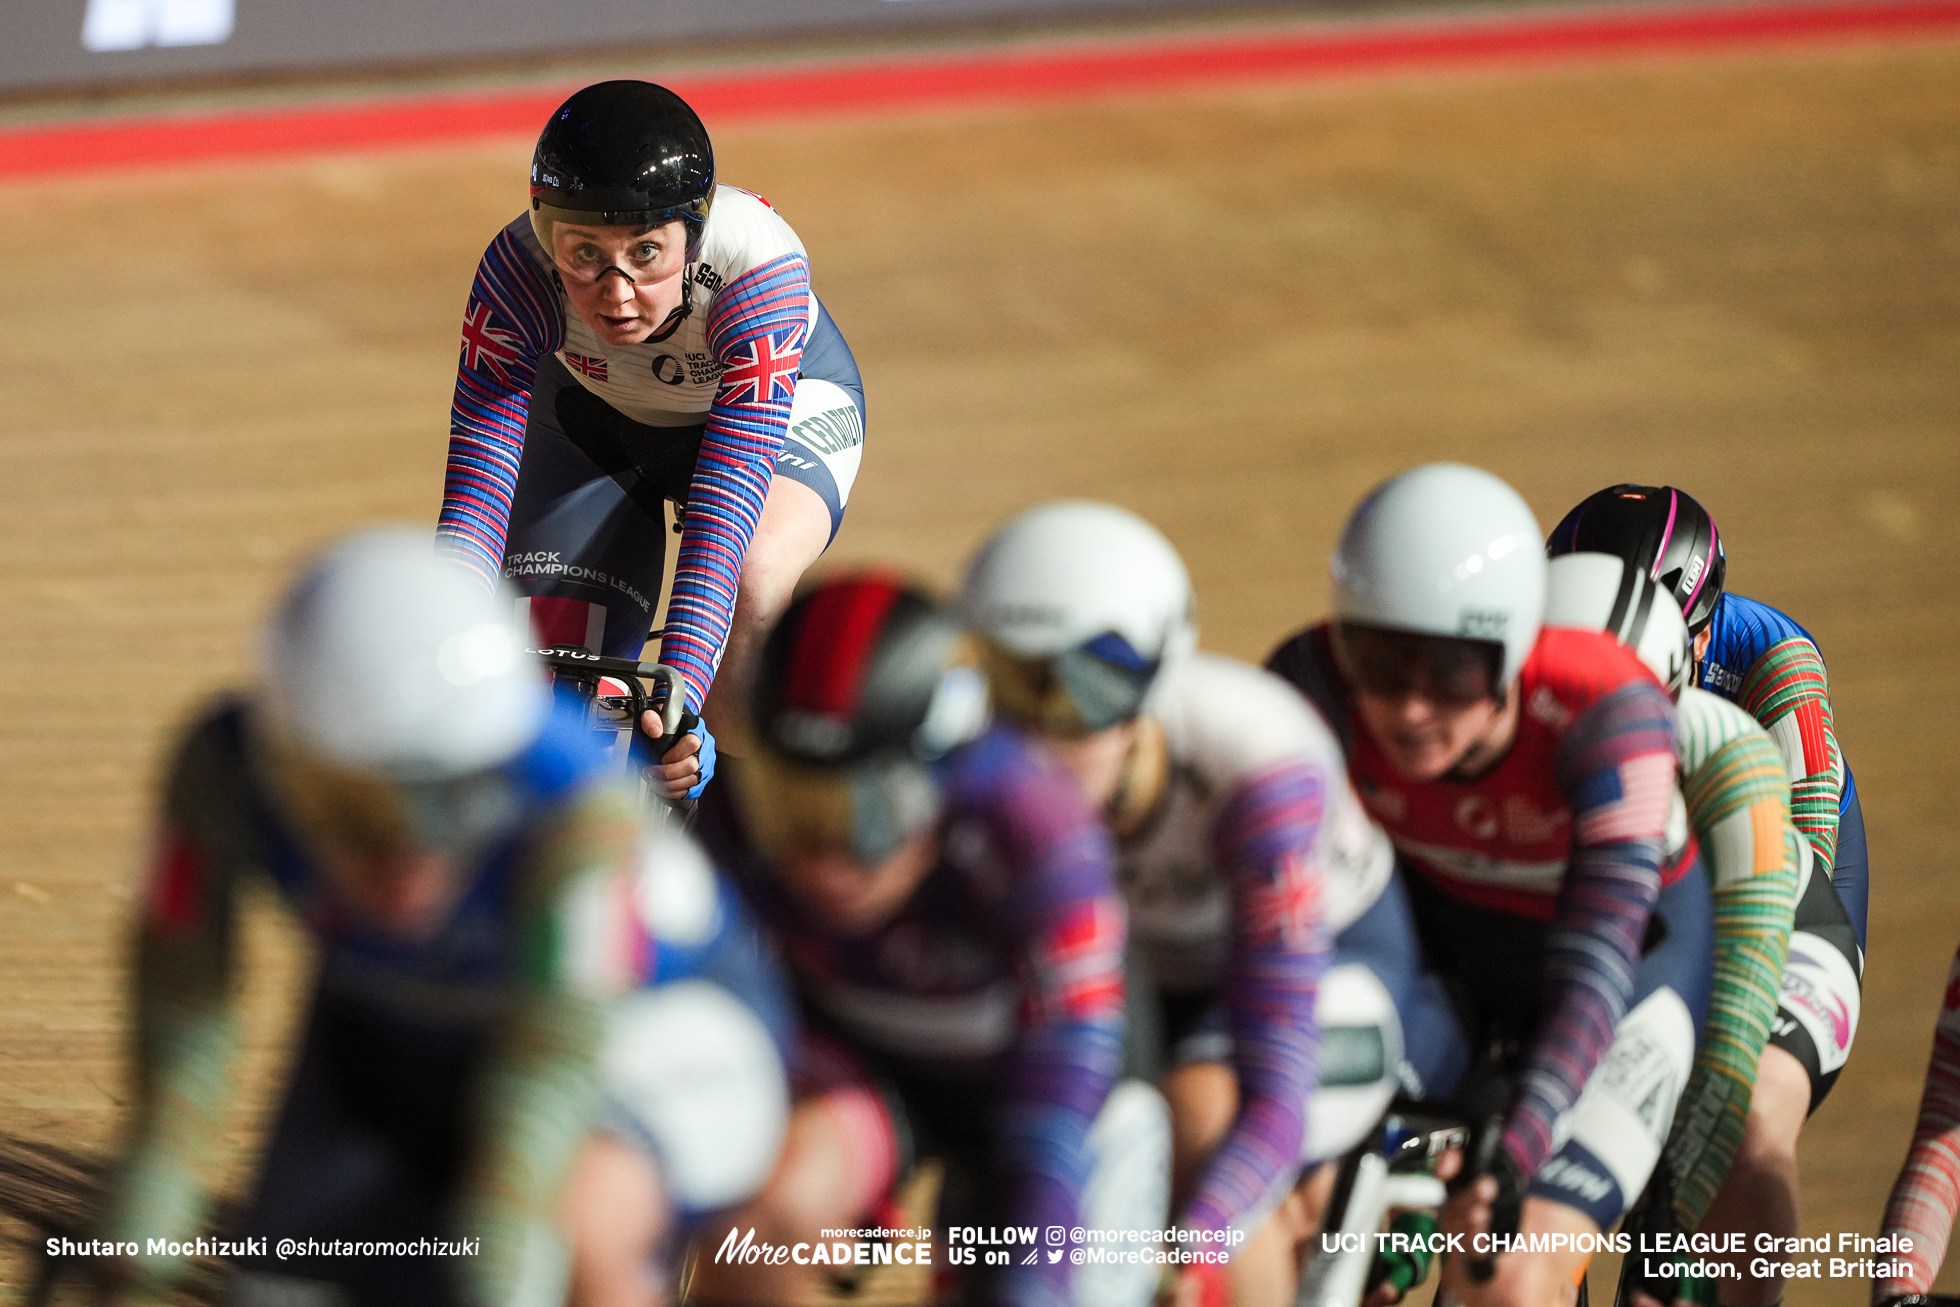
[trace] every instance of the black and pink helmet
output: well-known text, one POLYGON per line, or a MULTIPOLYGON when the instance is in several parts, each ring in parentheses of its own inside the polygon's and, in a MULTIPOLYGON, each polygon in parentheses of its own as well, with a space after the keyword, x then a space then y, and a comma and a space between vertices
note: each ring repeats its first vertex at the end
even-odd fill
POLYGON ((1691 635, 1699 635, 1710 623, 1723 590, 1726 564, 1720 537, 1711 516, 1693 497, 1675 487, 1626 484, 1601 489, 1573 508, 1550 534, 1546 550, 1550 558, 1583 551, 1616 555, 1669 590, 1681 607, 1691 635))

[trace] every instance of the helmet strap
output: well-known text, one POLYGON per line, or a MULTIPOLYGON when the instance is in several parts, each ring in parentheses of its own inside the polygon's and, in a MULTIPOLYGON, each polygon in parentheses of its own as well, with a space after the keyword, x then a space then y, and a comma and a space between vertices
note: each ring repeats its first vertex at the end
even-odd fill
POLYGON ((670 313, 658 329, 647 338, 647 343, 658 343, 669 339, 691 314, 693 292, 692 263, 683 269, 680 303, 670 313))

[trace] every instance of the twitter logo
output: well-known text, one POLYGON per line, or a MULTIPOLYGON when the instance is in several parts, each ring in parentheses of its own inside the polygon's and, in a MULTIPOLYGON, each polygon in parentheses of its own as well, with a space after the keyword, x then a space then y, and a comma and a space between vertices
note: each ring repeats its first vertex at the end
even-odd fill
POLYGON ((1050 1265, 1058 1263, 1063 1254, 1063 1250, 1059 1249, 1048 1250, 1047 1257, 1050 1265))

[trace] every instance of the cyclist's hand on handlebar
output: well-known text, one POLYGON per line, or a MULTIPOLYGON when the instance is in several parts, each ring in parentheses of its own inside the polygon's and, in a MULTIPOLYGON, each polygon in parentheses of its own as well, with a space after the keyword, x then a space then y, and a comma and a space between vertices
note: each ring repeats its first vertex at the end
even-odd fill
MULTIPOLYGON (((714 773, 716 750, 714 738, 704 724, 696 722, 656 763, 645 768, 647 780, 654 790, 670 801, 697 799, 714 773)), ((664 728, 658 713, 649 710, 642 718, 642 728, 651 738, 659 739, 664 728)))
POLYGON ((1495 1178, 1485 1175, 1453 1190, 1449 1195, 1442 1210, 1440 1223, 1447 1232, 1468 1235, 1488 1233, 1491 1228, 1493 1207, 1497 1200, 1499 1187, 1495 1178))
MULTIPOLYGON (((1443 1210, 1443 1226, 1449 1231, 1473 1236, 1481 1233, 1514 1234, 1518 1231, 1523 1203, 1530 1186, 1507 1152, 1499 1148, 1490 1171, 1453 1185, 1443 1210)), ((1458 1175, 1462 1162, 1450 1168, 1450 1175, 1458 1175)), ((1438 1166, 1439 1178, 1449 1179, 1438 1166)))

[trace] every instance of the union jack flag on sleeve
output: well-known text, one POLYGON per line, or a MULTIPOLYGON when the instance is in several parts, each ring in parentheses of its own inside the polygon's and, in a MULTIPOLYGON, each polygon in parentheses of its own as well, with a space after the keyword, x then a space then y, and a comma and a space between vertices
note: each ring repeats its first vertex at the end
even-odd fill
POLYGON ((555 289, 507 227, 492 240, 480 263, 464 316, 442 508, 436 529, 440 546, 493 584, 501 575, 505 541, 521 458, 528 407, 539 358, 557 350, 563 342, 563 317, 555 289))
POLYGON ((809 269, 804 255, 792 251, 759 266, 728 284, 716 295, 709 320, 709 345, 723 369, 695 468, 661 647, 661 660, 679 670, 687 682, 689 705, 698 709, 708 691, 728 636, 742 563, 762 511, 785 436, 811 310, 809 269))
POLYGON ((1321 828, 1328 777, 1318 768, 1298 759, 1289 759, 1243 779, 1219 811, 1212 833, 1214 857, 1232 876, 1234 909, 1226 984, 1227 1011, 1241 1103, 1231 1128, 1206 1166, 1185 1210, 1184 1223, 1213 1231, 1255 1223, 1294 1176, 1305 1132, 1305 1108, 1316 1081, 1319 1037, 1314 1004, 1333 949, 1323 916, 1321 875, 1309 857, 1321 828))

